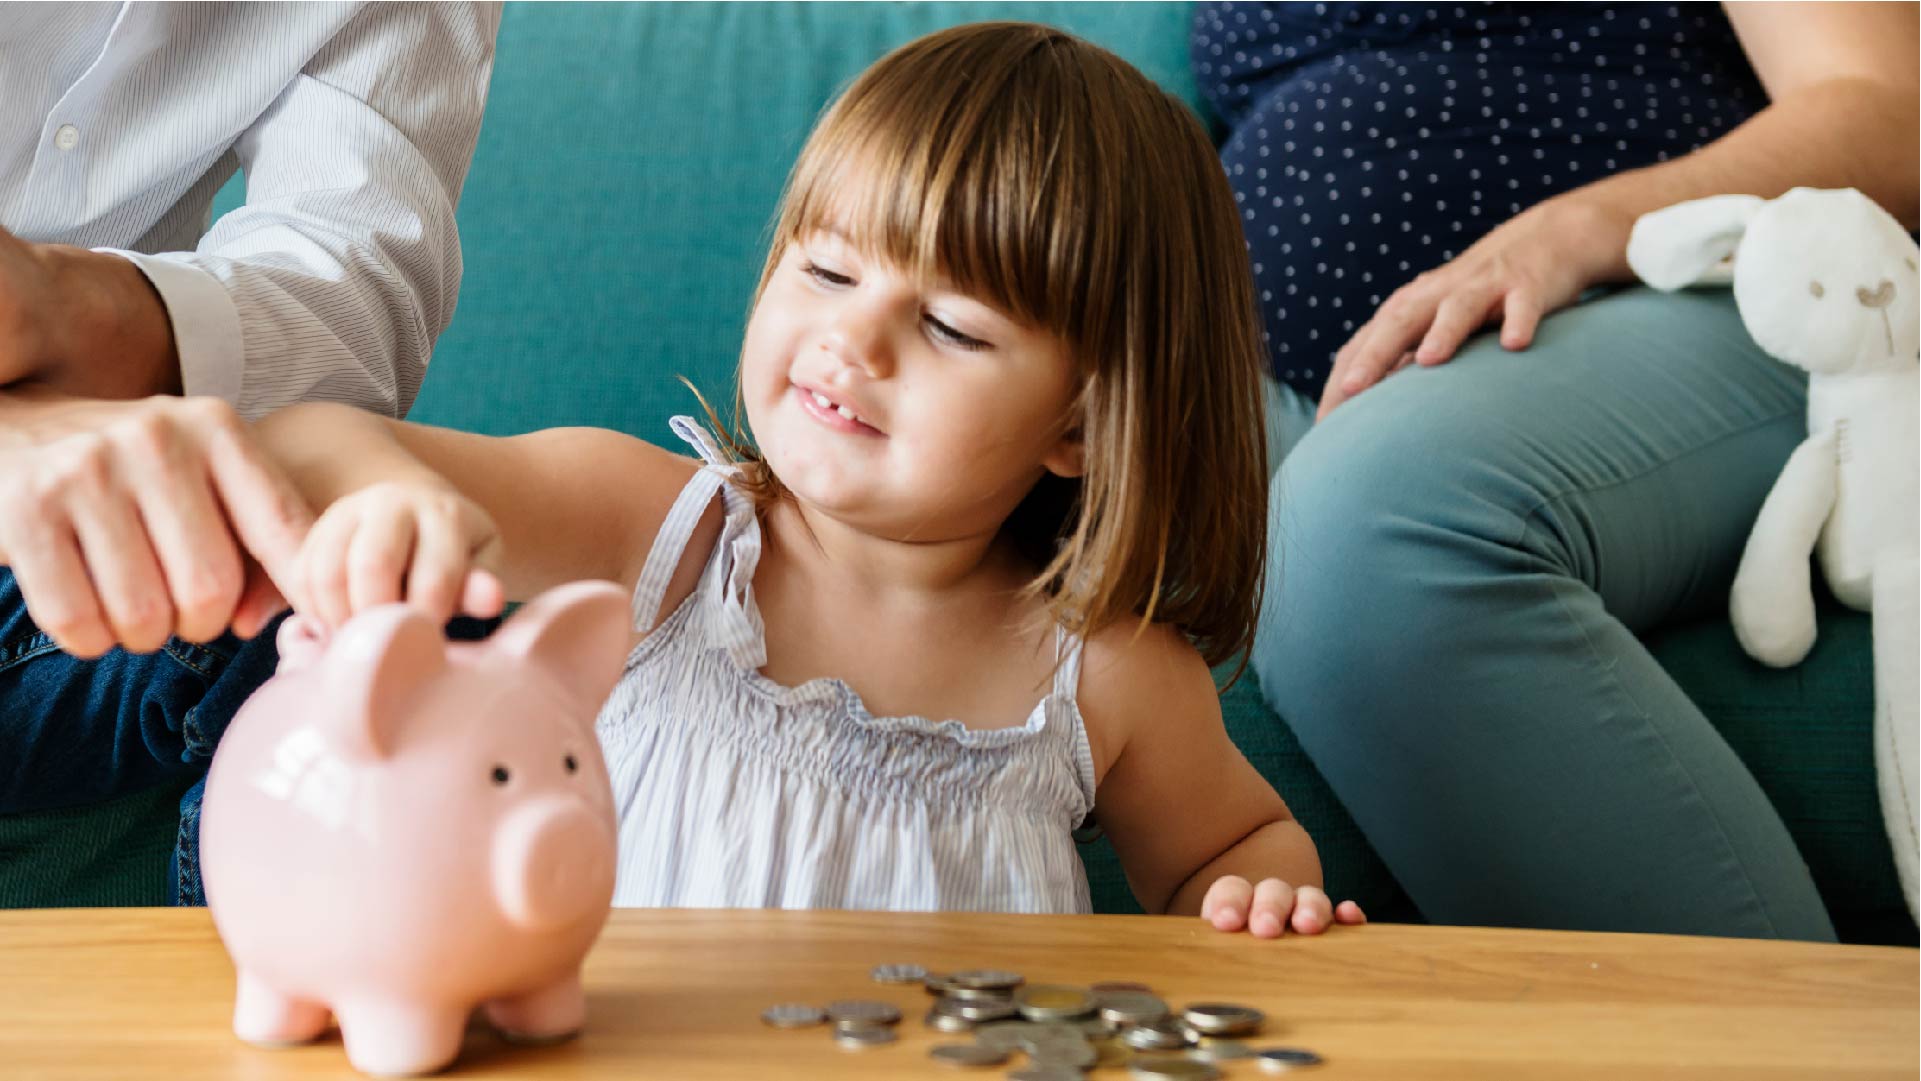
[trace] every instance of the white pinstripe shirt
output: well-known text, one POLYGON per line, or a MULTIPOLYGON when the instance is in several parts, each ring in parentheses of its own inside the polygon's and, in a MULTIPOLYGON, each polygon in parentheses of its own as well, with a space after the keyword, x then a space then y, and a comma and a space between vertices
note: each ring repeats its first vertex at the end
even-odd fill
POLYGON ((414 399, 435 339, 451 320, 462 269, 453 213, 478 135, 500 16, 498 3, 82 4, 0 4, 0 224, 23 239, 112 251, 139 264, 169 309, 186 394, 224 397, 250 418, 298 400, 333 400, 400 416, 414 399), (237 168, 246 171, 247 203, 208 228, 212 197, 237 168))

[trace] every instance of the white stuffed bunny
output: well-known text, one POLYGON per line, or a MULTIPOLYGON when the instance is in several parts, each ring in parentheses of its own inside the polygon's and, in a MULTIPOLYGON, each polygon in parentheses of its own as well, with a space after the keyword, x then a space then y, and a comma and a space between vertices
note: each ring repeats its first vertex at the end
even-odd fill
POLYGON ((1921 524, 1917 448, 1921 342, 1917 329, 1917 244, 1892 216, 1858 191, 1797 188, 1772 201, 1746 195, 1727 195, 1680 203, 1638 219, 1626 255, 1637 276, 1662 291, 1727 276, 1722 261, 1732 254, 1732 285, 1739 313, 1755 341, 1767 354, 1809 371, 1808 438, 1790 457, 1758 514, 1734 582, 1730 610, 1736 635, 1748 653, 1771 666, 1791 666, 1806 656, 1816 635, 1808 556, 1814 550, 1833 595, 1854 609, 1874 612, 1875 742, 1883 810, 1910 910, 1917 910, 1917 833, 1921 828, 1921 788, 1917 788, 1917 718, 1921 716, 1917 533, 1921 524))

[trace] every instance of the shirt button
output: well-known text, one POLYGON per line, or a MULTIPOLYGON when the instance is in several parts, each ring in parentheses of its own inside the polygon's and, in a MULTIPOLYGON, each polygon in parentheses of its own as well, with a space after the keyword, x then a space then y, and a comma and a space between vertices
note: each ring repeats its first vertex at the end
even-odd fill
POLYGON ((79 141, 79 133, 77 128, 70 124, 65 124, 58 128, 54 137, 54 144, 58 149, 65 151, 73 149, 79 141))

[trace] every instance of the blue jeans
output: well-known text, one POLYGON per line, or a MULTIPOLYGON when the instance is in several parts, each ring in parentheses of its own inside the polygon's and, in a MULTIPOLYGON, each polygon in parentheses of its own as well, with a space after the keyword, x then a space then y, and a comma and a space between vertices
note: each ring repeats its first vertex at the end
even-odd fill
MULTIPOLYGON (((248 642, 229 636, 202 645, 171 639, 159 651, 144 655, 115 650, 96 660, 81 660, 63 653, 30 619, 11 571, 0 566, 0 762, 0 814, 26 814, 99 804, 165 785, 178 785, 203 776, 222 733, 242 702, 273 670, 277 662, 274 640, 277 622, 248 642)), ((200 903, 196 856, 201 785, 195 782, 180 801, 180 826, 168 883, 177 903, 200 903)), ((0 875, 32 875, 34 860, 54 858, 52 853, 9 852, 17 867, 0 866, 0 875)))
POLYGON ((1433 922, 1829 940, 1835 934, 1807 867, 1777 812, 1728 744, 1636 636, 1676 616, 1721 611, 1748 531, 1785 458, 1805 435, 1805 376, 1757 350, 1726 293, 1660 294, 1634 289, 1606 294, 1546 320, 1532 349, 1509 354, 1484 335, 1444 367, 1404 369, 1341 407, 1299 440, 1271 483, 1269 585, 1252 661, 1264 691, 1422 913, 1433 922))

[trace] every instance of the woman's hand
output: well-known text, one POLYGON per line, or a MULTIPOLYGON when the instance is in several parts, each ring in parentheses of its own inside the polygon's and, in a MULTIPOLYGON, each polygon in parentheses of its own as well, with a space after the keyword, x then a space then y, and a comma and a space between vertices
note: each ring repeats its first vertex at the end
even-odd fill
POLYGON ((1317 419, 1406 364, 1439 365, 1450 359, 1464 340, 1491 321, 1501 323, 1501 344, 1512 351, 1527 348, 1542 317, 1573 302, 1590 285, 1626 275, 1624 255, 1633 217, 1612 214, 1591 201, 1562 198, 1537 205, 1496 228, 1454 260, 1422 275, 1396 291, 1338 352, 1322 396, 1317 419))
POLYGON ((1215 880, 1202 901, 1201 916, 1221 932, 1236 932, 1244 929, 1257 938, 1279 938, 1290 927, 1300 934, 1319 934, 1333 924, 1356 925, 1367 922, 1358 904, 1348 900, 1335 907, 1323 889, 1311 886, 1294 887, 1277 878, 1265 879, 1255 886, 1240 876, 1228 875, 1215 880))
POLYGON ((295 608, 336 628, 362 609, 404 600, 442 623, 458 614, 488 619, 502 611, 505 591, 491 568, 498 564, 501 543, 496 525, 481 507, 448 485, 412 481, 375 483, 332 503, 308 532, 297 560, 295 608))

